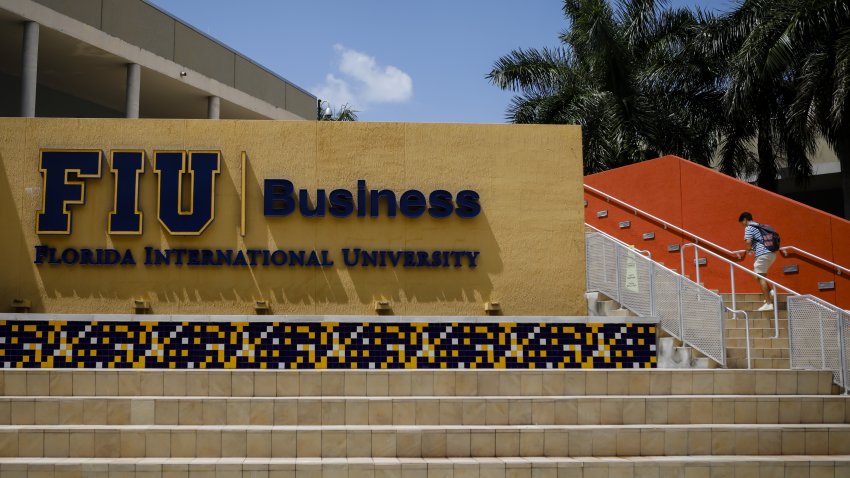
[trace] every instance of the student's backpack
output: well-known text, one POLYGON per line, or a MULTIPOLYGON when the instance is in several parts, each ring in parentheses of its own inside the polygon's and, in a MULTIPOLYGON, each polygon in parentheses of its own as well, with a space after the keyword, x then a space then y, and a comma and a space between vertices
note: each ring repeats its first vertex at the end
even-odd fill
POLYGON ((760 231, 762 238, 761 242, 769 252, 777 252, 780 248, 780 236, 775 229, 768 225, 757 225, 756 228, 760 231))

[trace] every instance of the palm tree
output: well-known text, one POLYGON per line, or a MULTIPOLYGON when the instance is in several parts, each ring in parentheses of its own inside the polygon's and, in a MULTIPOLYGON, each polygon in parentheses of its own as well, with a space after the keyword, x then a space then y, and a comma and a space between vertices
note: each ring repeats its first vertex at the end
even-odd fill
POLYGON ((822 135, 835 152, 840 162, 843 193, 843 209, 845 218, 850 218, 850 4, 845 0, 797 1, 786 1, 787 7, 779 9, 779 26, 784 28, 784 35, 772 45, 765 56, 765 69, 772 73, 789 69, 795 72, 795 85, 793 99, 789 106, 788 120, 790 129, 798 134, 816 133, 822 135))
POLYGON ((720 97, 717 81, 719 68, 687 47, 707 17, 700 12, 666 8, 664 1, 648 0, 619 1, 615 9, 605 0, 565 0, 563 10, 571 28, 560 36, 562 45, 556 48, 515 50, 498 60, 487 77, 490 82, 503 89, 519 92, 508 107, 507 120, 517 123, 549 123, 580 124, 582 128, 585 172, 591 173, 667 154, 676 154, 703 164, 710 163, 716 144, 716 110, 720 97))
POLYGON ((706 25, 701 43, 703 52, 730 57, 726 74, 728 82, 724 102, 725 117, 724 140, 721 150, 721 169, 727 173, 758 172, 758 184, 769 189, 775 189, 777 157, 783 157, 792 175, 805 178, 812 172, 808 156, 814 151, 817 135, 823 136, 835 151, 841 163, 845 216, 850 216, 850 80, 850 4, 845 0, 745 0, 733 11, 706 25), (746 144, 755 141, 757 145, 757 159, 747 151, 746 144))
POLYGON ((347 103, 342 105, 339 109, 335 109, 329 106, 324 110, 322 110, 320 101, 317 116, 319 121, 358 121, 357 110, 354 110, 352 106, 347 103))
POLYGON ((756 182, 760 187, 773 191, 777 189, 778 164, 783 160, 791 173, 798 178, 807 178, 811 172, 809 157, 815 147, 815 137, 810 131, 795 131, 789 126, 788 109, 794 94, 794 76, 792 71, 786 71, 779 75, 768 73, 754 51, 775 40, 782 32, 770 31, 775 25, 771 11, 761 1, 745 1, 734 11, 711 20, 702 29, 694 44, 700 54, 725 59, 721 76, 724 87, 723 118, 720 128, 722 138, 719 153, 719 170, 733 176, 757 176, 756 182))

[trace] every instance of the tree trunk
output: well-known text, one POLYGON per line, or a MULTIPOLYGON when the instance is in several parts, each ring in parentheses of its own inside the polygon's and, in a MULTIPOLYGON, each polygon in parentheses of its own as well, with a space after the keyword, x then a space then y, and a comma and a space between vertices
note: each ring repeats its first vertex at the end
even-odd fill
POLYGON ((758 186, 769 191, 776 192, 777 188, 777 173, 769 118, 764 118, 759 121, 757 144, 759 168, 757 183, 758 186))
MULTIPOLYGON (((850 131, 846 131, 844 135, 839 134, 837 140, 834 144, 834 149, 840 163, 841 171, 841 180, 843 204, 843 217, 850 220, 850 131)), ((849 130, 850 128, 844 128, 849 130)))
POLYGON ((850 160, 846 163, 841 165, 841 183, 843 191, 843 218, 850 220, 850 160))

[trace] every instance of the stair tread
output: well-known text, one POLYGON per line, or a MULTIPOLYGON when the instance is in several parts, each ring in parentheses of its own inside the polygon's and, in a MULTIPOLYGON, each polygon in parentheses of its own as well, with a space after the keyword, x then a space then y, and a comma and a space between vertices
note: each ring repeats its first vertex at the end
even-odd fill
MULTIPOLYGON (((768 395, 742 394, 665 394, 661 395, 641 394, 599 394, 577 395, 455 395, 437 396, 433 395, 425 396, 396 395, 367 397, 363 396, 352 397, 340 396, 297 396, 261 397, 192 396, 139 396, 135 397, 123 396, 30 396, 14 395, 0 396, 0 401, 9 401, 18 400, 22 401, 99 400, 127 400, 188 401, 192 400, 211 401, 217 400, 248 401, 304 401, 308 400, 347 401, 399 401, 432 400, 458 401, 469 400, 496 400, 501 401, 510 400, 527 401, 542 400, 549 401, 553 400, 644 399, 662 400, 668 398, 679 398, 691 400, 725 398, 750 398, 757 399, 780 398, 837 398, 844 399, 844 395, 820 394, 778 394, 772 393, 768 395)), ((760 369, 759 372, 768 372, 772 369, 760 369)), ((688 370, 701 371, 706 369, 686 369, 688 370)))
POLYGON ((242 464, 281 464, 348 463, 353 464, 364 463, 385 464, 458 463, 478 462, 483 463, 505 463, 590 462, 597 463, 652 462, 656 461, 673 462, 683 461, 688 462, 762 462, 779 461, 790 462, 813 461, 817 462, 850 461, 850 455, 667 455, 643 456, 560 457, 556 456, 540 457, 507 456, 501 457, 453 457, 439 458, 425 457, 421 458, 403 457, 276 457, 272 458, 254 457, 212 457, 100 458, 11 457, 0 457, 0 464, 30 464, 75 465, 100 464, 133 465, 176 464, 193 465, 242 464))
POLYGON ((789 424, 724 423, 720 424, 615 424, 561 425, 557 424, 487 425, 346 425, 339 424, 329 425, 79 425, 0 425, 0 431, 30 431, 39 430, 50 431, 113 430, 144 431, 148 430, 155 431, 164 430, 187 431, 193 430, 206 431, 328 431, 363 431, 367 430, 390 431, 469 430, 532 430, 647 429, 659 428, 670 429, 763 429, 767 430, 788 428, 809 430, 828 429, 850 429, 850 423, 807 423, 789 424))

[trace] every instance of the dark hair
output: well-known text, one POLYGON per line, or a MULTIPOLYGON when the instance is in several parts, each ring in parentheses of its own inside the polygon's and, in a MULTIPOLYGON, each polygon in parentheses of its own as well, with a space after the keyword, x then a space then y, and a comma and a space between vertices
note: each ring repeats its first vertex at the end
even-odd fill
POLYGON ((741 222, 745 220, 749 221, 753 221, 753 217, 751 213, 747 212, 742 212, 738 218, 738 222, 741 222))

